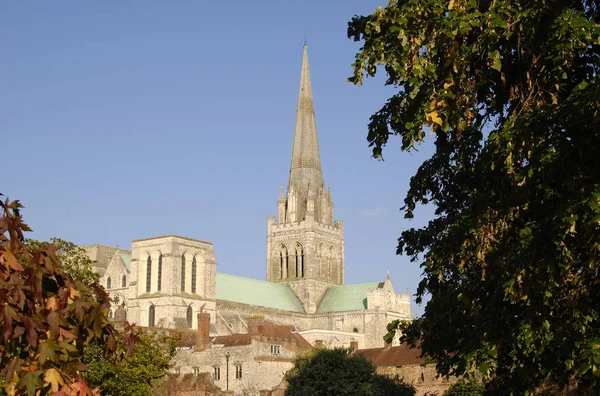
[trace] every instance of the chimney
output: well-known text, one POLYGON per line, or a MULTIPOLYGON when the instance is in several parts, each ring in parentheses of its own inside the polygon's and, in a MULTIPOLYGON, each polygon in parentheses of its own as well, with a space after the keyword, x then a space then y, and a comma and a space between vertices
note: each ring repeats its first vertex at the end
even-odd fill
POLYGON ((350 349, 353 351, 357 351, 358 349, 358 341, 351 341, 350 344, 350 349))
POLYGON ((260 314, 256 314, 249 316, 247 320, 248 330, 248 334, 252 334, 255 335, 263 333, 265 320, 264 322, 264 316, 260 314))
POLYGON ((199 312, 198 315, 198 328, 196 346, 195 351, 202 351, 207 349, 210 341, 210 313, 206 312, 199 312))

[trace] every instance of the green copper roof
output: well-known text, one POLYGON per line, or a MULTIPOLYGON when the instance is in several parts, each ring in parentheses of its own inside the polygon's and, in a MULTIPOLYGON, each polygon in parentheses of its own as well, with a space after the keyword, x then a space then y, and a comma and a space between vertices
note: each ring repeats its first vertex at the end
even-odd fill
POLYGON ((120 253, 120 256, 122 260, 125 265, 128 272, 130 272, 131 260, 131 256, 123 253, 120 253))
POLYGON ((379 282, 375 282, 373 283, 369 283, 352 285, 338 286, 330 286, 326 291, 318 307, 317 312, 321 313, 328 312, 333 312, 359 310, 363 310, 367 309, 367 291, 378 287, 379 282))
POLYGON ((302 305, 290 288, 285 285, 281 284, 241 277, 226 274, 216 273, 216 299, 245 304, 265 307, 297 312, 304 312, 302 305))

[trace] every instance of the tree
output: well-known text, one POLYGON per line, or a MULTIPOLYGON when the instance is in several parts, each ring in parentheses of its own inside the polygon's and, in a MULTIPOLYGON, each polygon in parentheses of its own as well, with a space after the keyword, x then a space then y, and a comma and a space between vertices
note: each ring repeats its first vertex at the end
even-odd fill
POLYGON ((320 396, 350 395, 363 396, 393 396, 414 396, 415 392, 413 387, 397 380, 376 374, 373 365, 361 355, 352 355, 351 350, 345 349, 314 349, 306 353, 298 356, 294 359, 294 367, 287 373, 285 377, 289 384, 285 394, 289 396, 299 396, 303 395, 320 396))
MULTIPOLYGON (((458 375, 479 370, 485 377, 487 393, 529 394, 546 376, 563 385, 573 377, 582 385, 593 387, 600 374, 599 260, 600 246, 600 155, 600 81, 599 2, 590 0, 391 0, 386 8, 379 8, 370 16, 355 16, 349 24, 348 36, 363 44, 356 56, 351 83, 362 85, 364 75, 375 76, 381 66, 387 75, 386 83, 399 89, 370 120, 367 137, 376 158, 382 159, 383 149, 392 134, 401 136, 401 150, 412 151, 432 132, 436 149, 412 177, 403 208, 406 218, 412 218, 418 205, 435 205, 435 217, 423 228, 405 230, 399 239, 397 254, 406 254, 421 265, 424 274, 417 291, 417 302, 430 295, 423 317, 402 326, 406 341, 414 345, 420 338, 422 353, 436 360, 438 373, 458 375)), ((390 325, 391 337, 399 322, 390 325)))
POLYGON ((8 394, 42 394, 83 395, 93 394, 81 376, 86 367, 82 362, 84 347, 87 343, 96 342, 103 346, 102 353, 105 358, 112 359, 116 348, 115 330, 106 317, 106 311, 109 307, 109 298, 104 289, 97 284, 89 284, 89 293, 81 293, 85 286, 69 275, 61 266, 57 255, 58 245, 44 244, 36 248, 25 245, 24 232, 31 230, 23 221, 20 212, 22 205, 17 201, 11 201, 0 202, 0 327, 2 338, 0 345, 0 376, 4 376, 5 388, 8 394))
POLYGON ((444 393, 444 396, 482 396, 484 391, 483 386, 473 381, 469 381, 462 378, 460 381, 450 387, 450 389, 444 393))
POLYGON ((94 262, 88 256, 85 249, 71 242, 56 237, 52 237, 49 242, 43 242, 32 239, 26 239, 29 251, 34 251, 48 246, 52 244, 58 247, 56 255, 60 262, 63 269, 73 278, 85 286, 90 286, 99 281, 99 274, 93 271, 94 262))
POLYGON ((84 362, 89 368, 84 377, 92 386, 100 389, 103 395, 119 396, 140 395, 150 395, 152 391, 158 384, 158 380, 164 376, 175 353, 178 337, 174 335, 167 335, 138 329, 134 331, 136 340, 132 355, 127 356, 125 343, 119 343, 120 347, 116 351, 117 356, 123 356, 122 360, 114 361, 106 360, 103 355, 103 347, 97 343, 88 346, 85 351, 84 362))

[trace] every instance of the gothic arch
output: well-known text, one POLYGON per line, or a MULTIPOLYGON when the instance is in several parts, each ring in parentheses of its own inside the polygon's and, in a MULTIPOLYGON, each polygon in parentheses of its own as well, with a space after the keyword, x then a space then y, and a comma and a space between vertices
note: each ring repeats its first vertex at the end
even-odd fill
POLYGON ((187 306, 186 311, 186 322, 189 329, 192 329, 193 327, 193 321, 194 305, 195 304, 191 303, 187 306))
POLYGON ((146 251, 145 256, 146 272, 145 276, 146 282, 146 286, 145 291, 150 293, 151 289, 152 267, 152 258, 150 253, 146 251))
POLYGON ((198 255, 193 255, 191 262, 191 276, 190 280, 191 284, 191 293, 196 293, 197 291, 197 285, 198 265, 198 255))
POLYGON ((337 282, 337 275, 336 275, 338 268, 338 259, 337 252, 334 246, 332 245, 331 245, 328 250, 329 250, 328 255, 329 253, 329 266, 327 275, 327 279, 332 282, 337 282))
POLYGON ((288 261, 288 249, 285 244, 281 243, 274 251, 274 260, 273 273, 275 278, 282 279, 287 279, 289 276, 288 267, 287 269, 288 261))
POLYGON ((322 242, 318 245, 317 252, 317 257, 318 269, 317 267, 318 274, 318 278, 322 278, 321 279, 325 276, 326 272, 326 268, 327 252, 324 244, 322 242))
POLYGON ((186 277, 186 263, 187 265, 186 258, 186 252, 184 252, 181 256, 180 278, 180 288, 181 292, 185 292, 186 288, 185 289, 186 277))
POLYGON ((155 305, 151 303, 148 309, 148 327, 153 328, 151 327, 155 327, 156 321, 156 312, 155 305))
POLYGON ((158 251, 157 264, 157 281, 156 285, 157 285, 156 289, 157 291, 161 291, 162 280, 163 264, 163 256, 162 252, 158 251))
POLYGON ((293 258, 294 274, 296 278, 300 278, 304 277, 304 269, 305 271, 304 261, 305 255, 303 247, 300 242, 296 241, 293 246, 293 258))

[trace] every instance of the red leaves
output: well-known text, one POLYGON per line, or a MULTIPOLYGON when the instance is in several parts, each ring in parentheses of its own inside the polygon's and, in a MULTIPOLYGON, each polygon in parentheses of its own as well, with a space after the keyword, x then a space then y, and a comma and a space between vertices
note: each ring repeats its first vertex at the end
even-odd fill
POLYGON ((0 202, 0 328, 2 339, 0 350, 0 376, 6 377, 6 383, 13 393, 34 395, 41 390, 43 395, 49 392, 55 395, 98 395, 98 391, 92 391, 81 378, 80 371, 87 369, 82 361, 85 342, 95 341, 105 346, 105 356, 113 356, 116 348, 114 331, 103 311, 110 299, 102 288, 92 284, 91 291, 64 270, 58 258, 56 245, 44 243, 37 246, 25 244, 23 232, 31 230, 22 221, 19 210, 23 206, 17 201, 10 201, 0 202), (78 290, 87 290, 83 294, 78 290))

